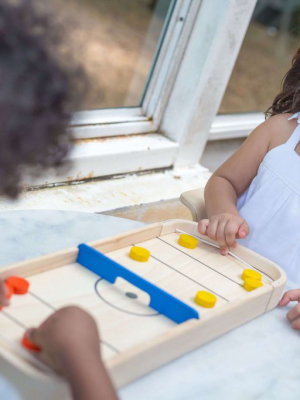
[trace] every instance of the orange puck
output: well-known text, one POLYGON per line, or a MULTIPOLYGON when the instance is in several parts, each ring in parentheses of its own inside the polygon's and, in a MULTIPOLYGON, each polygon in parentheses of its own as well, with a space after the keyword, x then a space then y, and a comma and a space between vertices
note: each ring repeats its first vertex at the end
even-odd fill
POLYGON ((34 344, 27 338, 26 333, 25 333, 23 337, 21 342, 23 347, 32 351, 40 352, 41 350, 42 349, 38 346, 34 344))
POLYGON ((14 294, 22 295, 27 293, 29 288, 29 282, 23 278, 14 276, 10 277, 6 280, 7 285, 11 287, 13 291, 14 294))

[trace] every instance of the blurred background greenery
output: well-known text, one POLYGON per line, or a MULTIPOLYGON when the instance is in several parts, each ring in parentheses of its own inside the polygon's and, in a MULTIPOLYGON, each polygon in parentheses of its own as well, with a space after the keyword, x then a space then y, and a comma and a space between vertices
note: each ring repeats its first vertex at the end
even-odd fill
MULTIPOLYGON (((44 1, 36 0, 39 8, 52 10, 65 27, 69 49, 78 61, 84 65, 90 84, 90 88, 85 105, 85 109, 137 106, 140 102, 149 76, 159 40, 168 11, 171 6, 172 0, 54 0, 44 1)), ((280 88, 280 84, 284 75, 290 67, 292 57, 299 45, 300 7, 300 0, 258 0, 253 16, 219 111, 221 113, 233 113, 263 111, 267 109, 280 88)), ((220 57, 226 57, 225 53, 220 57)))

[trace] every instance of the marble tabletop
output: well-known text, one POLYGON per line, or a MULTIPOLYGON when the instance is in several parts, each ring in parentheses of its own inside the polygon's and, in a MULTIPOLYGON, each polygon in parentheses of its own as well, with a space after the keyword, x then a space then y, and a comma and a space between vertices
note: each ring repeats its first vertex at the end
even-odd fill
POLYGON ((144 226, 143 223, 135 221, 103 215, 81 212, 74 212, 50 210, 25 210, 23 211, 6 211, 0 212, 0 241, 1 245, 0 260, 0 266, 28 259, 77 245, 83 242, 88 242, 106 237, 144 226))
MULTIPOLYGON (((129 385, 120 391, 120 400, 129 400, 145 398, 153 400, 226 400, 281 400, 285 399, 294 400, 299 399, 300 391, 300 337, 298 332, 292 330, 285 317, 288 308, 277 308, 195 350, 129 385), (146 392, 148 397, 143 397, 146 392)), ((287 288, 293 288, 293 284, 289 284, 287 288)))
MULTIPOLYGON (((200 399, 211 400, 243 400, 262 399, 267 400, 298 399, 300 392, 300 337, 298 332, 292 330, 285 317, 286 313, 290 307, 277 308, 182 357, 121 389, 119 393, 120 400, 169 400, 196 400, 200 399)), ((76 245, 80 242, 86 242, 129 230, 142 226, 142 223, 108 216, 84 213, 59 211, 9 211, 0 213, 0 237, 1 243, 0 266, 76 245)), ((288 288, 294 288, 293 283, 288 283, 288 288)))

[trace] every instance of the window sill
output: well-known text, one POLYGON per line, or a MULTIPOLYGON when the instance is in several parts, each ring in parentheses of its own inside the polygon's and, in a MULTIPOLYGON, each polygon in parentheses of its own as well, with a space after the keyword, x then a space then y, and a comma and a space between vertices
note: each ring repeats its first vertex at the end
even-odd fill
POLYGON ((75 185, 69 185, 23 192, 19 199, 13 202, 2 198, 0 200, 0 210, 46 209, 91 212, 103 212, 121 208, 173 199, 178 199, 182 192, 196 188, 203 187, 210 176, 209 170, 199 165, 195 165, 187 168, 183 168, 153 173, 146 173, 139 175, 127 175, 117 179, 98 180, 75 185))
POLYGON ((85 141, 78 141, 70 155, 71 167, 66 170, 55 171, 51 171, 38 178, 33 179, 27 178, 24 183, 24 187, 31 187, 96 178, 107 177, 117 175, 166 168, 173 166, 178 150, 178 144, 159 134, 145 134, 141 135, 123 136, 109 138, 104 138, 92 139, 85 141))

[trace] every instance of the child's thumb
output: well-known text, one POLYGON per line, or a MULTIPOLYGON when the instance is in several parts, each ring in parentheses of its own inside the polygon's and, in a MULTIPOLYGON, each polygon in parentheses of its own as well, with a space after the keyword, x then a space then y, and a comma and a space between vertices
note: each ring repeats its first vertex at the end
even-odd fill
POLYGON ((38 346, 41 346, 42 344, 40 334, 38 329, 36 328, 31 328, 26 331, 26 336, 29 341, 34 344, 38 346))
POLYGON ((237 236, 239 239, 243 239, 247 237, 250 232, 250 229, 246 221, 244 221, 239 228, 237 236))

